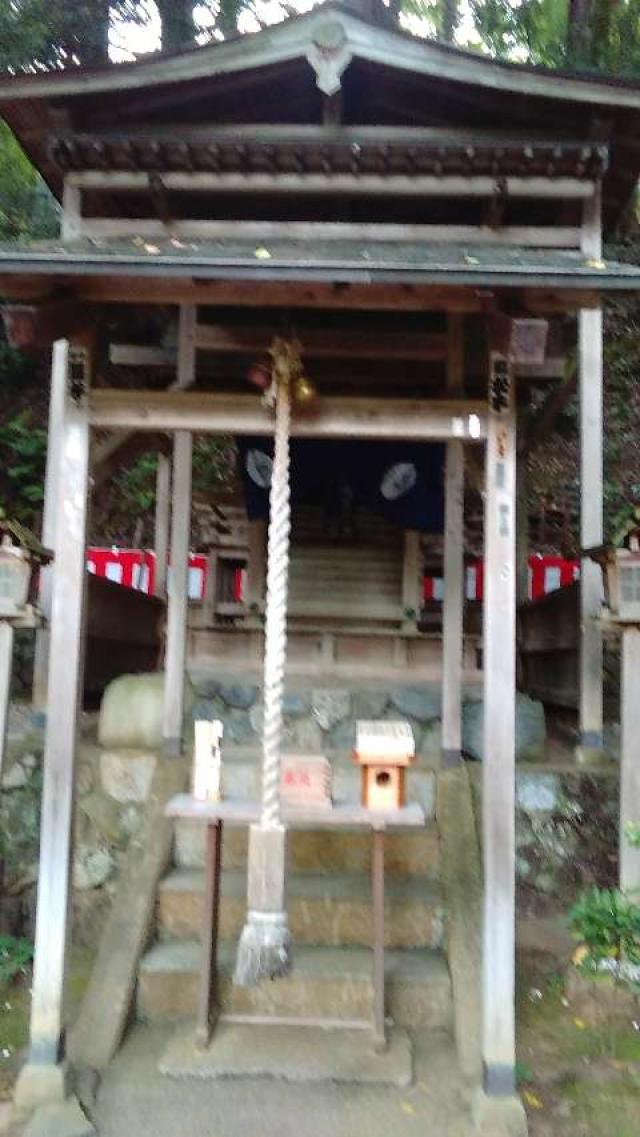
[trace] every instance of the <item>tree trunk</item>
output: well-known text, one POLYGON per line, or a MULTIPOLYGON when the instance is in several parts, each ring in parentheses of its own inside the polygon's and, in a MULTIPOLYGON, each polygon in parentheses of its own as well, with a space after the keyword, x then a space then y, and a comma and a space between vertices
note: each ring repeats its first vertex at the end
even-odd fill
POLYGON ((455 36, 455 32, 459 21, 459 4, 458 0, 441 0, 440 33, 440 38, 444 43, 453 44, 455 36))
POLYGON ((161 21, 161 35, 162 51, 167 52, 179 51, 187 47, 192 46, 195 40, 195 26, 193 14, 194 0, 157 0, 157 5, 161 21))
POLYGON ((69 32, 78 38, 74 46, 69 48, 71 54, 76 54, 83 66, 101 66, 109 63, 110 0, 95 0, 90 6, 84 4, 80 12, 80 27, 78 28, 72 16, 69 22, 69 32))
POLYGON ((567 53, 568 61, 574 65, 587 65, 590 61, 591 49, 591 20, 593 5, 593 0, 569 0, 567 39, 567 53))

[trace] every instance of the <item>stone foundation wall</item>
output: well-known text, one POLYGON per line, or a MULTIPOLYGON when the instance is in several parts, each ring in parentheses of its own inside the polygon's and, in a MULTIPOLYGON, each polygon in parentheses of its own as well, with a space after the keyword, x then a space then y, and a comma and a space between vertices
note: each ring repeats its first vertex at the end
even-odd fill
MULTIPOLYGON (((75 814, 75 851, 73 868, 75 933, 81 941, 92 942, 97 938, 104 912, 114 895, 129 839, 141 821, 160 747, 162 675, 119 679, 104 700, 99 731, 96 716, 83 716, 77 771, 75 814), (139 700, 138 685, 146 687, 139 700)), ((559 769, 521 764, 517 776, 517 875, 524 901, 554 899, 568 905, 584 884, 614 882, 616 870, 618 782, 616 761, 598 770, 559 769)), ((341 786, 352 765, 346 760, 353 743, 357 718, 406 718, 414 729, 419 757, 414 793, 433 795, 431 768, 438 767, 440 752, 440 701, 438 689, 402 686, 386 690, 321 688, 288 692, 285 702, 285 746, 288 751, 325 752, 335 765, 337 786, 341 786)), ((43 736, 31 729, 27 705, 12 707, 8 753, 0 793, 0 931, 29 934, 33 927, 35 884, 37 877, 43 736)), ((207 681, 197 682, 188 694, 187 734, 193 717, 219 717, 225 725, 224 748, 245 750, 258 759, 262 711, 259 687, 250 684, 207 681)), ((530 758, 540 744, 538 711, 526 701, 522 713, 521 751, 530 758)), ((472 723, 476 740, 481 709, 471 695, 466 701, 466 721, 472 723)), ((481 765, 472 762, 470 767, 477 788, 481 765)), ((250 768, 254 757, 247 756, 243 767, 250 768)))

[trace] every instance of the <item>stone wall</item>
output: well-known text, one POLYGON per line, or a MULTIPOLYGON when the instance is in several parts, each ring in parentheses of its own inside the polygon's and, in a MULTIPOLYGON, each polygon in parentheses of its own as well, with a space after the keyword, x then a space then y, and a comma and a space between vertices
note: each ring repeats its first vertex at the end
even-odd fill
MULTIPOLYGON (((93 942, 116 886, 130 836, 140 823, 161 743, 162 675, 124 677, 110 686, 100 716, 83 715, 77 770, 75 813, 75 851, 73 868, 75 933, 80 940, 93 942)), ((618 767, 614 760, 596 771, 523 764, 517 774, 517 874, 524 900, 554 900, 569 904, 580 887, 593 881, 606 885, 616 878, 618 767)), ((322 688, 289 691, 285 701, 285 746, 288 751, 326 752, 334 766, 336 788, 357 794, 357 773, 349 760, 357 718, 407 718, 414 730, 420 759, 410 778, 409 795, 421 800, 428 812, 433 808, 434 776, 440 753, 440 701, 437 689, 400 685, 387 690, 322 688)), ((0 795, 0 931, 31 932, 33 925, 35 884, 37 871, 43 737, 31 728, 27 704, 12 706, 8 752, 0 795)), ((224 723, 229 776, 235 774, 230 792, 256 793, 262 706, 259 688, 255 684, 207 681, 196 683, 188 695, 187 735, 194 717, 219 717, 224 723)), ((529 727, 540 718, 536 709, 525 705, 522 749, 530 759, 538 744, 529 727)), ((471 695, 466 702, 466 721, 478 739, 478 701, 471 695)), ((477 787, 481 770, 478 763, 469 764, 477 787)))

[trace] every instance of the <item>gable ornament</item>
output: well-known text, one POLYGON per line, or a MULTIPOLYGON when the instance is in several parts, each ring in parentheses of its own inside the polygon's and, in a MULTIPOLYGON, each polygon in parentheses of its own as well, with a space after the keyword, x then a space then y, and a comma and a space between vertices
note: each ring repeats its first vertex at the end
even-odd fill
POLYGON ((348 42, 346 30, 341 22, 336 20, 329 20, 319 23, 313 30, 311 42, 306 57, 316 75, 317 86, 326 96, 332 96, 340 90, 342 75, 351 61, 352 55, 348 42))

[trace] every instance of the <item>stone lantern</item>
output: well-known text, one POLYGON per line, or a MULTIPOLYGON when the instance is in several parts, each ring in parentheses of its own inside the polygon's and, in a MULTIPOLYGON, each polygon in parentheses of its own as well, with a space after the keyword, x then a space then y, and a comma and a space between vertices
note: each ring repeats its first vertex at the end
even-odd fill
POLYGON ((14 628, 36 628, 40 622, 40 614, 29 602, 33 572, 37 566, 52 560, 52 554, 42 546, 34 535, 18 522, 6 518, 0 509, 0 776, 2 770, 7 728, 9 694, 12 662, 14 628))

